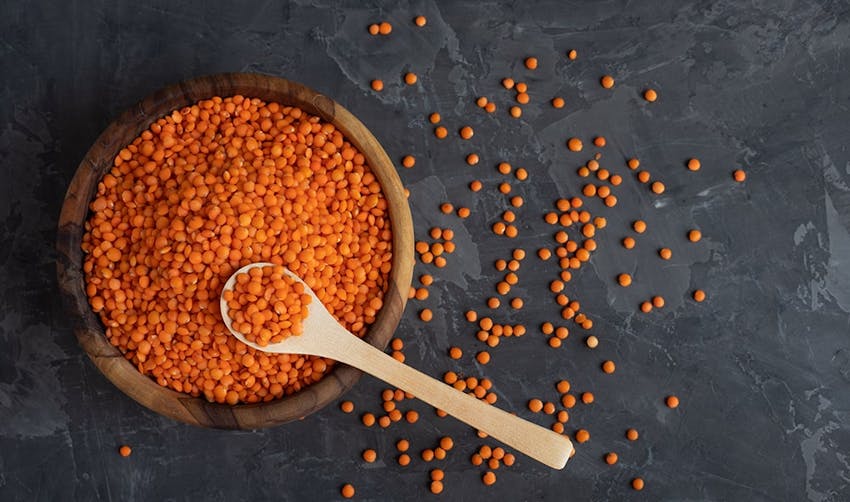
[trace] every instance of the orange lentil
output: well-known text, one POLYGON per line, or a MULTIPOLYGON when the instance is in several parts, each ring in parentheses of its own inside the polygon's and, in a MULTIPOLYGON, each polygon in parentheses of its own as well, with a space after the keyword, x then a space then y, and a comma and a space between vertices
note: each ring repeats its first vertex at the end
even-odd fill
POLYGON ((503 78, 501 82, 504 88, 509 89, 510 89, 514 88, 515 84, 514 80, 513 79, 508 77, 509 78, 503 78))
POLYGON ((431 449, 426 449, 421 452, 421 457, 423 461, 429 462, 433 460, 434 458, 434 451, 431 449))
POLYGON ((485 351, 481 351, 476 355, 476 359, 480 364, 485 365, 489 363, 490 361, 490 355, 489 353, 485 351))
POLYGON ((391 33, 392 31, 392 25, 388 22, 385 21, 380 23, 379 27, 381 36, 382 35, 387 35, 391 33))
POLYGON ((368 31, 369 33, 374 36, 374 35, 378 35, 380 31, 380 28, 378 24, 369 24, 368 31))
POLYGON ((374 91, 379 92, 383 90, 384 86, 383 81, 379 79, 375 79, 371 81, 371 87, 374 91))
POLYGON ((341 490, 341 494, 344 498, 348 499, 352 498, 355 494, 355 488, 350 484, 346 484, 342 486, 341 490))
POLYGON ((377 452, 373 449, 365 449, 362 454, 362 458, 368 463, 372 463, 376 461, 377 457, 377 452))
POLYGON ((612 465, 616 464, 618 460, 618 456, 615 452, 610 452, 605 455, 605 461, 608 465, 612 465))
POLYGON ((534 70, 538 67, 538 62, 537 58, 533 57, 529 57, 525 59, 524 63, 527 69, 534 70))
POLYGON ((474 153, 470 153, 465 159, 467 164, 471 166, 476 165, 478 164, 480 159, 478 155, 474 153))
POLYGON ((639 159, 635 158, 631 158, 627 160, 627 165, 631 170, 635 170, 639 167, 640 163, 639 159))
POLYGON ((699 230, 693 229, 688 232, 688 237, 689 241, 693 242, 697 242, 701 240, 702 236, 701 232, 699 230))
POLYGON ((405 439, 400 439, 396 444, 396 449, 400 452, 406 452, 409 448, 409 441, 405 439))
POLYGON ((637 491, 643 490, 645 484, 643 479, 638 477, 639 478, 634 478, 631 483, 632 488, 637 491))
POLYGON ((581 140, 577 138, 573 137, 568 140, 567 145, 569 150, 574 152, 578 152, 582 150, 583 146, 581 140))
POLYGON ((635 441, 639 438, 639 434, 637 430, 633 428, 629 428, 626 432, 626 436, 629 441, 635 441))
POLYGON ((609 187, 607 186, 600 186, 597 190, 597 191, 596 195, 601 198, 605 198, 611 195, 611 191, 609 187))
POLYGON ((652 89, 648 89, 644 91, 643 96, 646 101, 651 102, 655 102, 657 98, 657 92, 652 89))
POLYGON ((438 447, 434 449, 434 459, 438 460, 442 460, 446 458, 447 454, 445 450, 442 447, 438 447))
POLYGON ((526 93, 528 89, 528 87, 526 83, 522 82, 517 82, 516 85, 516 89, 517 93, 526 93))
POLYGON ((659 251, 659 255, 662 259, 667 260, 669 260, 672 256, 672 251, 668 248, 661 248, 659 251))
POLYGON ((466 139, 466 140, 470 139, 474 135, 474 131, 472 127, 468 126, 464 126, 459 130, 459 134, 462 139, 466 139))
POLYGON ((521 117, 522 113, 522 109, 518 106, 511 106, 509 109, 509 113, 513 118, 517 118, 521 117))
POLYGON ((738 169, 733 172, 733 179, 737 182, 744 182, 746 179, 746 173, 744 170, 738 169))
POLYGON ((457 209, 457 213, 458 217, 462 218, 466 219, 465 218, 469 217, 470 213, 470 209, 466 207, 460 207, 457 209))
POLYGON ((566 394, 570 390, 571 386, 569 381, 565 380, 561 380, 556 384, 556 388, 558 392, 562 394, 566 394))
POLYGON ((524 202, 524 199, 520 196, 515 196, 510 199, 510 203, 513 207, 517 207, 517 208, 522 206, 524 202))
POLYGON ((575 60, 576 59, 578 54, 576 50, 575 49, 571 49, 573 50, 568 51, 567 55, 568 59, 573 60, 575 60))
POLYGON ((516 95, 516 101, 521 104, 525 104, 529 103, 530 99, 529 95, 525 92, 521 92, 516 95))
POLYGON ((449 451, 453 448, 454 444, 454 443, 451 437, 446 436, 440 439, 440 446, 443 450, 448 451, 449 451))
POLYGON ((643 170, 639 172, 638 171, 637 177, 640 182, 646 184, 644 183, 650 182, 649 181, 651 177, 649 172, 644 170, 643 170))
POLYGON ((476 192, 480 191, 481 190, 483 186, 481 182, 477 180, 475 180, 471 182, 469 186, 471 191, 476 192))
POLYGON ((633 222, 632 227, 634 231, 640 234, 644 233, 646 229, 646 223, 642 220, 637 220, 633 222))
POLYGON ((602 366, 602 370, 607 374, 611 374, 615 372, 615 363, 612 361, 608 360, 603 362, 602 366))
POLYGON ((600 147, 600 148, 606 146, 606 142, 607 143, 605 138, 601 136, 597 136, 599 137, 594 138, 593 142, 595 146, 600 147))
POLYGON ((543 403, 540 399, 534 398, 529 401, 527 405, 529 410, 535 413, 536 413, 540 412, 543 408, 543 403))
POLYGON ((489 486, 493 485, 496 481, 496 474, 491 471, 487 471, 482 477, 482 481, 485 485, 489 486))
POLYGON ((528 177, 528 173, 526 169, 522 168, 518 168, 515 172, 515 176, 518 180, 523 181, 527 179, 528 177))
POLYGON ((451 347, 449 351, 449 356, 453 359, 460 359, 462 356, 462 350, 458 347, 451 347))
POLYGON ((559 109, 564 107, 565 105, 565 100, 560 97, 556 97, 551 100, 551 104, 553 108, 559 109))
POLYGON ((435 112, 434 112, 429 115, 429 119, 430 123, 435 124, 439 123, 441 121, 441 117, 439 113, 435 112))
POLYGON ((698 171, 701 167, 701 162, 696 158, 692 158, 687 161, 687 168, 691 171, 698 171))
POLYGON ((495 297, 492 297, 487 300, 487 306, 492 309, 495 309, 499 307, 501 303, 499 299, 495 297))
POLYGON ((665 190, 665 186, 662 182, 658 181, 656 181, 651 184, 651 190, 656 194, 662 194, 665 190))
POLYGON ((619 186, 622 182, 622 177, 619 175, 612 175, 609 180, 610 184, 614 186, 619 186))
POLYGON ((408 155, 402 158, 402 165, 406 168, 410 168, 414 167, 416 161, 414 156, 408 155))
POLYGON ((600 79, 600 83, 603 88, 609 89, 613 87, 614 85, 614 78, 609 75, 605 75, 600 79))
POLYGON ((399 465, 404 466, 406 466, 410 464, 411 459, 409 455, 407 454, 400 454, 397 460, 399 465))
POLYGON ((652 301, 653 306, 657 308, 661 308, 664 307, 665 303, 664 298, 660 296, 654 296, 651 301, 652 301))
POLYGON ((431 310, 427 308, 420 311, 419 315, 420 319, 424 322, 429 322, 433 319, 433 314, 431 310))
POLYGON ((556 337, 550 337, 548 341, 549 346, 553 348, 559 348, 562 344, 562 340, 556 337))
POLYGON ((564 407, 569 409, 574 407, 576 403, 576 397, 571 394, 566 394, 561 398, 561 402, 564 407))
POLYGON ((693 299, 697 302, 701 302, 705 300, 706 296, 705 292, 700 289, 698 289, 693 292, 693 299))
POLYGON ((340 405, 340 409, 345 413, 350 413, 354 411, 354 406, 353 402, 349 401, 343 401, 340 405))
POLYGON ((590 404, 594 402, 594 395, 590 392, 585 392, 581 394, 581 399, 584 404, 590 404))
POLYGON ((665 400, 665 403, 668 408, 674 409, 678 407, 679 405, 679 400, 677 396, 671 395, 672 396, 668 396, 665 400))
POLYGON ((551 258, 551 254, 552 254, 550 250, 546 248, 540 248, 537 253, 537 256, 542 260, 547 260, 551 258))
POLYGON ((633 249, 635 246, 636 242, 634 238, 630 237, 627 237, 622 240, 622 244, 624 248, 629 249, 633 249))
POLYGON ((404 80, 407 85, 414 85, 418 80, 418 79, 417 75, 411 72, 407 72, 404 76, 404 80))
POLYGON ((508 225, 505 231, 505 235, 510 238, 514 238, 517 237, 518 233, 518 228, 513 225, 508 225))
POLYGON ((583 429, 579 429, 575 434, 575 439, 578 443, 582 443, 587 442, 590 438, 590 434, 587 430, 583 429))
POLYGON ((446 127, 443 126, 439 126, 434 129, 434 133, 437 138, 439 139, 443 139, 447 137, 448 133, 448 131, 446 127))
POLYGON ((128 457, 131 455, 132 451, 131 447, 126 445, 122 445, 119 449, 119 452, 120 456, 124 457, 128 457))
POLYGON ((425 16, 419 15, 414 18, 414 22, 418 27, 422 27, 426 25, 427 23, 427 19, 425 16))
POLYGON ((477 97, 476 104, 478 107, 483 108, 487 105, 489 101, 487 97, 482 96, 478 98, 477 97))
POLYGON ((484 107, 485 111, 488 113, 494 113, 496 110, 496 104, 493 102, 488 102, 484 107))
POLYGON ((625 287, 627 287, 631 285, 632 281, 632 279, 630 275, 625 273, 620 273, 622 274, 619 274, 617 279, 620 286, 625 287))
POLYGON ((640 310, 645 313, 649 313, 652 309, 653 308, 652 303, 648 301, 643 301, 640 306, 640 310))
POLYGON ((617 198, 613 195, 610 195, 604 198, 604 204, 608 207, 612 207, 616 206, 617 202, 617 198))
POLYGON ((432 494, 439 494, 443 491, 444 487, 443 483, 442 482, 438 480, 433 480, 435 481, 431 481, 429 488, 432 494))
MULTIPOLYGON (((543 407, 543 411, 544 413, 549 415, 554 414, 555 410, 555 406, 554 404, 550 402, 546 402, 543 407)), ((494 452, 495 454, 495 449, 494 452)))

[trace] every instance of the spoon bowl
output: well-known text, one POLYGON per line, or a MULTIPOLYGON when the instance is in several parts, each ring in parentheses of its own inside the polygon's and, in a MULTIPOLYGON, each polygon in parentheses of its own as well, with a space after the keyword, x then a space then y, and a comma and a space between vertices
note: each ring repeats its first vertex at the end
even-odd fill
POLYGON ((224 292, 233 290, 237 275, 258 267, 275 266, 267 262, 257 262, 243 267, 232 274, 223 287, 220 302, 222 318, 229 331, 246 345, 265 352, 311 355, 329 358, 355 367, 407 392, 515 449, 555 469, 563 468, 572 452, 572 444, 567 437, 506 412, 460 391, 400 362, 362 340, 344 328, 327 310, 312 290, 301 278, 284 268, 285 273, 302 284, 312 300, 307 309, 307 315, 303 322, 303 331, 301 335, 287 337, 283 341, 262 346, 247 340, 244 335, 233 328, 233 321, 228 312, 229 308, 224 298, 224 292))

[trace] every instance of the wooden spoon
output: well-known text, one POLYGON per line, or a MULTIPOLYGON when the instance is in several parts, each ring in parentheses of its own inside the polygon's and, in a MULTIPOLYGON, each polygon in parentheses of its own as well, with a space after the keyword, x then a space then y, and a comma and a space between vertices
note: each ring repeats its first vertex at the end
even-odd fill
MULTIPOLYGON (((308 315, 304 322, 302 335, 289 337, 279 343, 270 344, 263 347, 249 341, 240 333, 233 329, 226 302, 222 297, 220 305, 223 320, 230 332, 246 345, 265 352, 312 355, 330 358, 355 367, 407 392, 515 449, 555 469, 562 469, 573 451, 572 443, 567 437, 506 412, 460 391, 400 362, 349 332, 331 315, 309 287, 301 279, 287 269, 286 273, 303 284, 306 292, 312 296, 313 300, 308 307, 308 315)), ((233 289, 237 275, 255 267, 273 266, 272 263, 259 262, 242 267, 233 274, 224 285, 224 291, 233 289)))

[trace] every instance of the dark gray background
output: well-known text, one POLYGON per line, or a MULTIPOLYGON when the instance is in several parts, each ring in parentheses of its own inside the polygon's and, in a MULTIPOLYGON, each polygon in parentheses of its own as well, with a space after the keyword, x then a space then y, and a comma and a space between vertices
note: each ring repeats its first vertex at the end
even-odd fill
POLYGON ((338 498, 341 483, 353 482, 361 500, 425 498, 429 467, 446 468, 446 499, 478 500, 497 493, 502 500, 848 500, 850 496, 850 134, 850 13, 846 2, 792 1, 504 2, 290 3, 3 1, 0 13, 0 299, 0 500, 320 500, 338 498), (436 319, 427 326, 414 319, 422 304, 412 302, 400 330, 410 363, 436 375, 452 368, 494 379, 501 406, 527 416, 527 398, 557 399, 552 383, 567 376, 577 391, 595 391, 596 404, 573 408, 567 431, 586 426, 593 435, 563 472, 549 470, 521 455, 513 469, 499 469, 497 486, 485 488, 467 457, 482 442, 454 419, 439 419, 420 402, 421 422, 381 431, 360 426, 359 413, 377 409, 381 383, 365 377, 349 395, 358 405, 357 415, 345 415, 333 407, 293 424, 256 432, 220 432, 176 424, 137 405, 105 380, 82 353, 66 324, 56 293, 53 244, 57 215, 68 181, 89 145, 114 116, 163 84, 222 71, 258 71, 298 80, 340 101, 365 122, 395 160, 410 152, 418 157, 416 168, 403 171, 419 236, 434 223, 456 229, 458 250, 438 277, 427 301, 436 319), (589 204, 610 223, 598 236, 600 249, 567 289, 593 317, 600 347, 592 353, 577 328, 559 351, 550 349, 536 326, 559 315, 545 286, 558 267, 529 258, 519 274, 527 308, 497 318, 528 324, 529 336, 504 340, 484 369, 471 361, 478 344, 461 313, 490 295, 497 276, 491 264, 520 244, 530 251, 550 242, 551 229, 540 218, 557 197, 577 194, 582 181, 574 171, 594 150, 570 155, 563 146, 567 136, 607 136, 602 164, 625 178, 615 210, 589 204), (514 189, 526 197, 519 239, 512 241, 486 231, 507 203, 492 189, 500 177, 493 167, 502 160, 527 167, 532 177, 514 189), (392 446, 399 437, 411 438, 415 454, 446 433, 458 444, 445 462, 397 467, 392 446), (519 121, 506 116, 511 95, 498 85, 504 75, 529 82, 532 101, 519 121), (653 196, 622 164, 633 154, 668 187, 664 196, 653 196), (638 215, 650 228, 631 252, 617 245, 638 215), (437 143, 425 118, 432 110, 441 112, 452 138, 437 143), (437 213, 443 200, 472 207, 473 217, 463 221, 437 213), (664 294, 668 307, 648 315, 636 313, 638 303, 652 294, 664 294), (391 37, 370 37, 365 27, 383 19, 395 25, 391 37), (487 116, 472 103, 481 94, 497 100, 499 111, 487 116), (636 283, 627 290, 615 286, 614 276, 623 270, 633 273, 636 283), (467 354, 459 365, 444 355, 449 344, 462 345, 467 354), (659 90, 659 102, 647 106, 638 94, 649 85, 659 90), (358 454, 366 447, 378 448, 379 462, 365 466, 358 454), (454 132, 465 123, 476 127, 472 142, 460 142, 454 132), (700 244, 688 244, 684 232, 696 225, 706 236, 700 244), (602 375, 598 364, 608 357, 619 363, 615 376, 602 375), (606 92, 596 82, 604 72, 616 76, 618 86, 606 92), (488 189, 474 196, 465 187, 474 176, 485 181, 488 189), (662 263, 653 253, 662 244, 674 249, 674 260, 662 263), (418 73, 421 83, 407 88, 399 81, 407 69, 418 73), (662 403, 668 393, 680 395, 682 407, 669 411, 662 403), (478 151, 483 161, 473 169, 462 162, 468 151, 478 151), (633 425, 643 434, 636 444, 625 441, 622 432, 633 425), (729 176, 737 166, 748 170, 748 181, 737 185, 729 176), (619 453, 621 463, 610 468, 600 458, 610 449, 619 453), (647 481, 643 493, 632 492, 628 481, 638 474, 647 481), (699 174, 682 167, 690 155, 703 160, 699 174), (541 59, 536 73, 521 67, 526 54, 541 59), (554 94, 566 97, 566 108, 554 111, 547 102, 554 94), (688 300, 696 286, 709 293, 703 305, 688 300), (124 443, 134 446, 133 456, 122 460, 115 450, 124 443), (428 16, 428 26, 418 30, 410 21, 417 13, 428 16), (373 77, 387 83, 380 95, 368 89, 373 77), (564 58, 569 48, 579 49, 577 62, 564 58))

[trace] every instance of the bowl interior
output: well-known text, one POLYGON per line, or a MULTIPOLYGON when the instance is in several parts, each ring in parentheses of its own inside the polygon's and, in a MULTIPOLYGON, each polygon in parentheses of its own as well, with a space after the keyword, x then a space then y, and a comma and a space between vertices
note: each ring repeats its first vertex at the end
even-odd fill
POLYGON ((153 122, 171 111, 211 97, 239 95, 296 106, 336 126, 364 156, 380 184, 388 205, 392 235, 393 256, 388 289, 382 307, 364 339, 378 348, 385 348, 399 323, 406 301, 414 264, 412 219, 402 185, 393 164, 376 139, 360 121, 338 103, 300 84, 280 78, 257 74, 232 73, 201 77, 164 88, 154 93, 124 113, 103 132, 81 162, 69 187, 60 217, 57 239, 57 271, 60 288, 75 333, 81 345, 101 372, 125 393, 146 407, 177 420, 200 426, 237 429, 253 429, 275 425, 302 418, 337 399, 356 383, 362 372, 339 363, 318 382, 292 395, 266 403, 231 405, 214 403, 163 387, 141 373, 107 340, 103 325, 90 307, 84 290, 83 253, 80 247, 89 204, 103 175, 110 169, 119 150, 131 142, 153 122))

